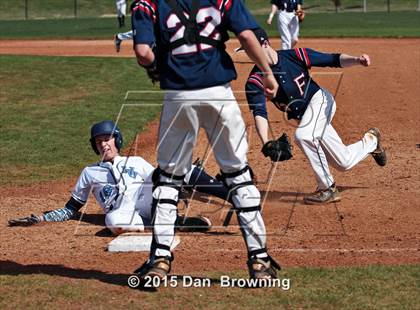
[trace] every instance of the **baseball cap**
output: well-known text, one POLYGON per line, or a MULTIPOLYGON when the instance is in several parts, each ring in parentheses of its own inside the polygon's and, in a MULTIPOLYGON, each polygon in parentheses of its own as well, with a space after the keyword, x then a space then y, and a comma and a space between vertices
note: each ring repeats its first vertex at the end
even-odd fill
MULTIPOLYGON (((261 45, 263 45, 265 41, 269 41, 268 35, 267 35, 266 31, 262 28, 254 28, 256 29, 252 29, 257 39, 261 45)), ((237 52, 243 50, 243 48, 242 46, 234 50, 237 52)))

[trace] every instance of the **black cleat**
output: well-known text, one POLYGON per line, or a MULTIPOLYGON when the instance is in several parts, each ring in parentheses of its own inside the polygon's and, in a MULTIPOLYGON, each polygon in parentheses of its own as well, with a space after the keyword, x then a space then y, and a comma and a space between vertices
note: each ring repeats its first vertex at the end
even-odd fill
POLYGON ((387 162, 387 157, 384 149, 382 148, 381 143, 381 136, 380 132, 378 128, 371 128, 366 132, 376 137, 377 139, 377 147, 371 154, 375 161, 379 166, 385 166, 387 162))

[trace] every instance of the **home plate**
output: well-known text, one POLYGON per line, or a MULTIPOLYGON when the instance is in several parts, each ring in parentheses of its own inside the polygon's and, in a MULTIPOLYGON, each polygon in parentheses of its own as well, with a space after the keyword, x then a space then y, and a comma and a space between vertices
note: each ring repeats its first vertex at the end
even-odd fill
MULTIPOLYGON (((128 233, 120 235, 111 241, 108 245, 107 250, 111 252, 130 252, 145 251, 149 253, 152 240, 152 235, 150 234, 128 233)), ((171 250, 175 249, 180 243, 180 238, 176 235, 171 246, 171 250)))

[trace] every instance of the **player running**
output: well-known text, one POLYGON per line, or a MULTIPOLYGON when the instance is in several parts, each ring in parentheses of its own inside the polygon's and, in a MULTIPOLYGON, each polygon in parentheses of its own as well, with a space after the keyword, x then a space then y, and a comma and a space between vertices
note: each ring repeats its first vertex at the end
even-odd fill
POLYGON ((120 52, 122 41, 131 40, 133 39, 133 32, 131 29, 130 31, 118 33, 114 36, 114 45, 117 53, 120 52))
MULTIPOLYGON (((121 32, 117 33, 114 37, 114 45, 117 53, 120 52, 122 41, 132 40, 133 38, 133 30, 130 30, 126 32, 121 32)), ((130 10, 131 12, 136 5, 137 5, 140 0, 134 0, 130 5, 130 10)))
MULTIPOLYGON (((299 125, 295 133, 296 142, 306 155, 314 171, 318 186, 316 192, 303 198, 306 204, 319 204, 340 201, 340 195, 335 185, 334 179, 330 172, 328 162, 332 163, 341 170, 348 170, 371 154, 379 166, 386 166, 386 154, 381 145, 381 136, 378 128, 371 128, 363 136, 361 140, 348 146, 344 145, 331 123, 336 110, 336 104, 334 98, 326 89, 322 88, 310 77, 309 70, 312 66, 323 67, 347 67, 356 65, 369 66, 371 62, 369 56, 364 54, 359 57, 350 56, 345 54, 327 54, 304 48, 276 51, 271 47, 267 35, 263 29, 256 29, 255 33, 261 44, 270 65, 280 86, 276 96, 271 100, 277 108, 287 113, 287 118, 297 120, 299 125)), ((257 131, 264 145, 268 144, 268 116, 266 106, 266 98, 264 94, 263 77, 259 69, 255 66, 252 70, 246 83, 247 99, 254 116, 257 131)))
MULTIPOLYGON (((119 152, 123 144, 123 137, 118 127, 111 121, 103 121, 92 126, 90 142, 95 153, 101 156, 101 161, 97 163, 84 168, 72 192, 71 197, 63 208, 24 218, 9 220, 9 226, 28 226, 44 222, 60 222, 74 218, 87 201, 90 191, 105 213, 105 225, 115 235, 130 231, 142 231, 151 224, 152 214, 152 175, 154 167, 140 156, 120 156, 119 152)), ((224 185, 211 177, 200 167, 193 166, 184 179, 185 184, 184 188, 190 189, 194 188, 199 192, 217 196, 222 199, 227 199, 228 191, 224 185)), ((204 217, 192 217, 186 218, 178 217, 176 224, 182 226, 182 230, 195 230, 204 231, 209 229, 211 225, 210 220, 204 217)))
POLYGON ((121 28, 125 27, 126 5, 127 7, 126 0, 116 0, 115 3, 116 4, 117 16, 119 28, 121 28))
POLYGON ((228 30, 232 31, 238 38, 248 54, 265 74, 262 80, 268 96, 273 96, 276 92, 278 85, 264 56, 262 50, 251 29, 259 27, 240 0, 171 0, 165 1, 143 0, 133 9, 132 18, 135 51, 139 64, 146 68, 150 76, 159 82, 165 93, 160 123, 157 161, 160 169, 155 175, 153 196, 156 200, 156 215, 154 219, 153 240, 149 260, 139 269, 140 277, 153 276, 164 278, 170 270, 173 257, 169 247, 173 240, 179 189, 185 174, 191 169, 192 153, 200 127, 204 127, 225 183, 232 192, 232 198, 248 251, 248 266, 251 277, 269 279, 276 277, 276 268, 280 268, 267 253, 265 226, 260 210, 260 193, 253 183, 246 156, 248 148, 245 126, 238 106, 229 83, 237 77, 233 62, 225 50, 225 42, 228 38, 228 30))
POLYGON ((299 20, 298 15, 303 13, 302 6, 303 0, 271 0, 272 8, 271 6, 271 11, 267 20, 267 24, 271 25, 274 16, 277 12, 277 29, 280 35, 281 40, 281 44, 282 50, 290 49, 295 47, 298 42, 299 28, 299 20))

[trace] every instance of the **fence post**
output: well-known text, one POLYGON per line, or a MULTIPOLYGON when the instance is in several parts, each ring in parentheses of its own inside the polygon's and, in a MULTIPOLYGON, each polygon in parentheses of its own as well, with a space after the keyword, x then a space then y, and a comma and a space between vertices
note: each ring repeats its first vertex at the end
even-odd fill
POLYGON ((366 13, 367 11, 367 0, 363 0, 363 12, 366 13))
POLYGON ((387 12, 390 13, 390 0, 387 0, 387 12))
POLYGON ((25 0, 25 10, 24 8, 25 12, 25 20, 29 19, 28 18, 28 0, 25 0))
POLYGON ((77 18, 77 0, 74 0, 74 18, 77 18))
POLYGON ((418 6, 417 11, 420 11, 420 0, 418 2, 418 6))

